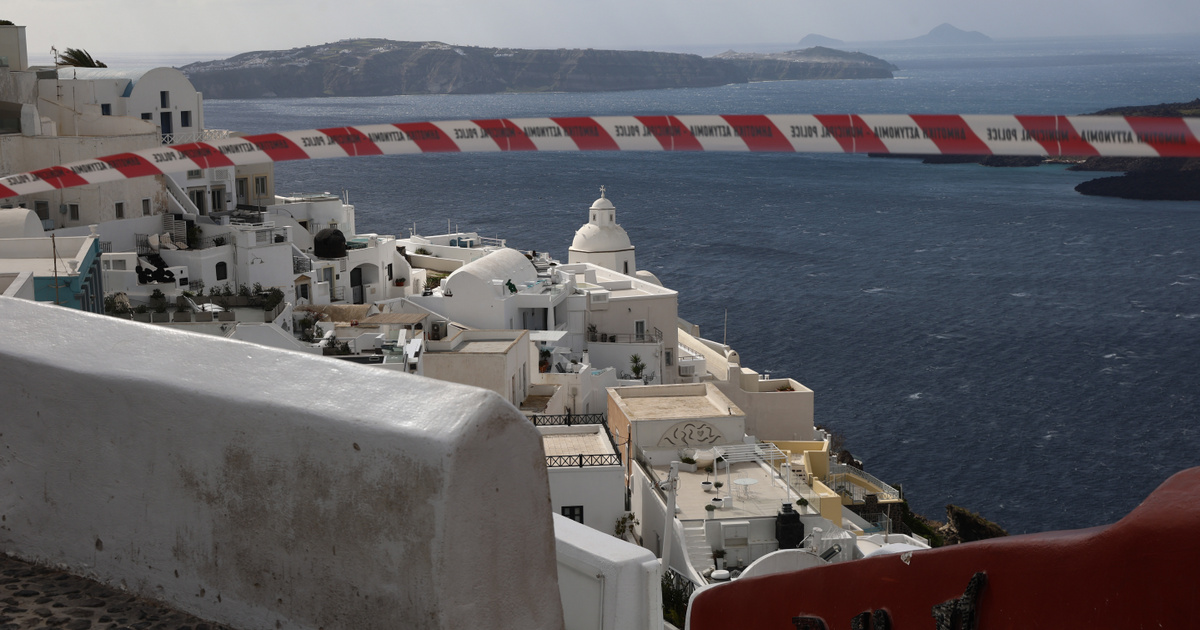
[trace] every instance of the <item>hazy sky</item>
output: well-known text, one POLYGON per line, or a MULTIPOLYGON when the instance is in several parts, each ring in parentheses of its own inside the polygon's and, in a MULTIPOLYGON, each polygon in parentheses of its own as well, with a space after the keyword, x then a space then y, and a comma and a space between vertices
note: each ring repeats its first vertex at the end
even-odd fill
POLYGON ((849 41, 903 39, 921 35, 943 22, 999 38, 1174 33, 1200 33, 1200 0, 885 0, 528 0, 107 0, 8 0, 0 11, 0 17, 25 26, 31 62, 48 63, 50 46, 84 48, 100 60, 111 54, 134 53, 213 58, 212 54, 298 47, 354 37, 381 37, 398 40, 438 40, 453 44, 537 48, 622 48, 675 51, 705 45, 796 42, 809 32, 849 41))

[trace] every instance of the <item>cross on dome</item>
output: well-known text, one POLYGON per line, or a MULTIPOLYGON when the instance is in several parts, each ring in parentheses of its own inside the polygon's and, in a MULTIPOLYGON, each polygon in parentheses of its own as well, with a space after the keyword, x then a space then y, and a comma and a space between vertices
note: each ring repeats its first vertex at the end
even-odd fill
POLYGON ((605 198, 606 188, 605 184, 600 186, 601 198, 605 198))

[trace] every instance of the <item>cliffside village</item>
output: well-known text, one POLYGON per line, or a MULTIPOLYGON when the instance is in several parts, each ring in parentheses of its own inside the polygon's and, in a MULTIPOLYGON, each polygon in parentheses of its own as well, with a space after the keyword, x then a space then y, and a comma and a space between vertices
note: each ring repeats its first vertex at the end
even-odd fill
MULTIPOLYGON (((14 310, 6 317, 40 319, 45 311, 13 306, 18 299, 106 316, 130 339, 179 340, 160 331, 180 331, 317 357, 306 362, 334 374, 348 362, 391 374, 400 390, 412 375, 486 389, 520 412, 540 435, 557 547, 558 585, 567 627, 640 628, 683 627, 687 595, 731 580, 929 547, 924 538, 896 532, 887 507, 902 500, 897 489, 830 456, 830 436, 814 427, 812 391, 791 378, 770 378, 742 365, 735 349, 708 339, 678 314, 678 294, 637 264, 636 251, 604 186, 591 205, 579 204, 580 223, 564 262, 467 231, 400 236, 357 231, 354 206, 335 194, 284 194, 276 190, 273 164, 263 165, 193 169, 179 176, 158 175, 0 200, 0 305, 14 310), (683 606, 663 600, 663 581, 682 594, 683 606), (605 587, 605 578, 621 578, 622 588, 605 587)), ((227 137, 235 132, 205 127, 203 97, 177 69, 130 70, 29 66, 21 26, 0 26, 0 173, 21 173, 90 157, 227 137)), ((0 538, 6 554, 55 562, 111 582, 115 576, 53 546, 38 548, 14 533, 0 538)), ((191 602, 147 589, 145 594, 211 618, 226 615, 210 597, 191 602)), ((79 329, 100 326, 96 318, 82 317, 79 329)), ((13 498, 8 514, 27 509, 13 498)), ((180 373, 211 369, 190 363, 180 373)))

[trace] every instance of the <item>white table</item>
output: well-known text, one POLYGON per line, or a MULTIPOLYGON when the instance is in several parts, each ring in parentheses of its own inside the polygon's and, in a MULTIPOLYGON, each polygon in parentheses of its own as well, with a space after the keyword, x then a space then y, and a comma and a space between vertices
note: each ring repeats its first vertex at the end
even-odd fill
POLYGON ((732 483, 739 486, 744 498, 749 498, 750 494, 750 486, 757 484, 759 480, 752 478, 741 478, 732 480, 732 483))

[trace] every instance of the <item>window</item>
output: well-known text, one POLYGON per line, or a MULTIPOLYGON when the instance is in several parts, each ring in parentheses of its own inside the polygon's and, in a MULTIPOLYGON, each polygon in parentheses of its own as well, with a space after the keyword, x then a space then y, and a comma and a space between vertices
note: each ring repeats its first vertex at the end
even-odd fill
POLYGON ((226 280, 228 276, 227 271, 227 266, 226 262, 217 262, 215 270, 217 282, 218 281, 226 280))
POLYGON ((110 116, 112 113, 111 108, 111 104, 105 103, 101 105, 101 111, 102 115, 106 116, 110 116))
POLYGON ((124 202, 115 202, 115 219, 125 219, 125 206, 124 202))
POLYGON ((70 220, 74 221, 78 221, 80 216, 79 208, 79 204, 69 204, 68 207, 70 220))
POLYGON ((640 342, 644 341, 646 328, 646 320, 636 320, 635 323, 635 337, 636 341, 640 342))
POLYGON ((112 270, 127 270, 126 260, 122 259, 114 259, 112 262, 112 270))
POLYGON ((629 265, 628 261, 624 261, 623 266, 623 273, 626 275, 630 274, 629 273, 629 265))
POLYGON ((160 108, 170 108, 170 97, 168 91, 160 91, 160 108))
POLYGON ((151 213, 151 202, 149 198, 144 198, 146 199, 142 199, 142 216, 149 216, 151 213))
POLYGON ((35 200, 35 212, 41 221, 49 220, 49 202, 42 200, 35 200))
POLYGON ((191 111, 180 111, 180 127, 191 127, 191 111))
POLYGON ((305 283, 297 285, 297 289, 298 297, 302 299, 309 299, 309 283, 305 283))
POLYGON ((267 193, 267 176, 256 176, 254 179, 254 191, 256 196, 265 196, 267 193))
POLYGON ((150 120, 154 119, 152 113, 146 112, 148 113, 142 113, 141 115, 141 119, 146 120, 150 120))
POLYGON ((670 349, 665 349, 664 354, 665 366, 673 366, 673 351, 670 349))
POLYGON ((394 264, 390 263, 387 266, 387 278, 389 281, 393 280, 393 265, 394 264))
POLYGON ((583 516, 583 506, 563 506, 561 509, 562 516, 576 521, 580 523, 584 523, 583 516))
POLYGON ((199 179, 203 178, 203 169, 193 169, 186 172, 187 179, 199 179))

